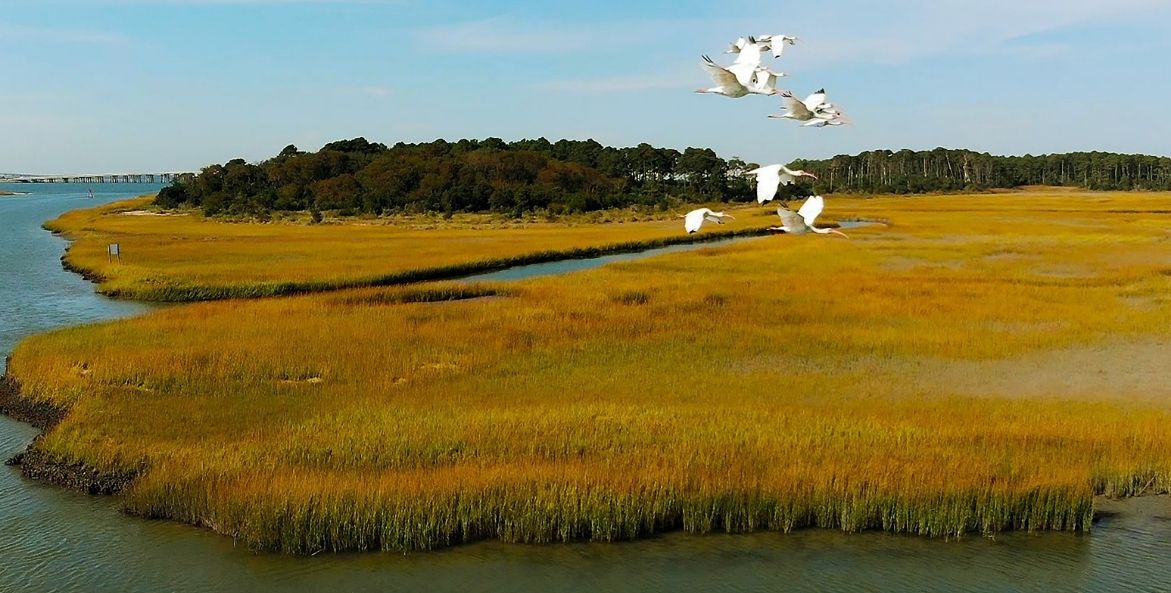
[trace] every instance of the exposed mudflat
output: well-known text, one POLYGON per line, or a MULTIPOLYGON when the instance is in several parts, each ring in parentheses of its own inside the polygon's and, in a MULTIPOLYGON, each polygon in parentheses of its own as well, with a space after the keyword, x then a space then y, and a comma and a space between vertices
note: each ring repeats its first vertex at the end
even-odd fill
POLYGON ((922 367, 919 374, 920 380, 936 385, 947 385, 949 390, 960 395, 980 395, 1002 397, 1015 397, 1119 399, 1171 405, 1171 342, 1164 338, 1122 342, 1111 342, 1065 349, 1043 351, 1001 360, 959 361, 951 360, 929 363, 922 367))

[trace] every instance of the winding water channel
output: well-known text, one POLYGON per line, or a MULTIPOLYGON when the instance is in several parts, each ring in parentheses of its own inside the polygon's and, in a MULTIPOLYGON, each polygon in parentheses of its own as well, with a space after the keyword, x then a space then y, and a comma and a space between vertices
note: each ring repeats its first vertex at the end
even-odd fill
MULTIPOLYGON (((254 554, 234 546, 230 538, 184 525, 131 518, 117 511, 117 498, 92 497, 28 481, 14 467, 0 467, 0 591, 48 592, 373 591, 803 591, 1170 591, 1171 583, 1171 505, 1166 498, 1138 499, 1117 506, 1117 512, 1103 513, 1092 534, 1008 534, 994 538, 971 537, 950 541, 872 533, 848 535, 830 531, 702 536, 670 535, 636 543, 535 546, 484 543, 426 554, 354 554, 300 558, 254 554)), ((83 279, 62 270, 58 259, 66 243, 39 228, 41 223, 69 209, 88 207, 157 188, 129 185, 94 185, 95 199, 85 198, 89 185, 0 185, 0 190, 31 191, 32 195, 0 198, 0 355, 7 354, 22 337, 55 328, 143 313, 146 306, 101 298, 83 279)), ((0 416, 0 457, 7 458, 25 448, 37 433, 31 427, 0 416)))

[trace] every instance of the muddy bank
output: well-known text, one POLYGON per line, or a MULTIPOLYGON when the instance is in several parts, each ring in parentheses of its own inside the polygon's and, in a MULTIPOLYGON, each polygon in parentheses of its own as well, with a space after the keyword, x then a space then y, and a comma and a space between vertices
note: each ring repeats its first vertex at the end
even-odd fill
POLYGON ((67 462, 37 448, 37 438, 28 449, 6 461, 7 465, 19 466, 23 475, 31 479, 94 495, 107 495, 119 493, 137 477, 138 472, 104 472, 80 462, 67 462))
POLYGON ((96 286, 106 281, 107 278, 95 270, 86 269, 75 265, 69 261, 69 254, 72 247, 72 239, 65 235, 48 227, 43 225, 42 227, 54 235, 62 238, 70 242, 65 248, 59 259, 64 270, 78 275, 96 286))
POLYGON ((0 413, 22 422, 29 424, 43 431, 50 429, 64 418, 65 411, 48 403, 31 401, 21 397, 19 382, 5 374, 0 379, 0 413))
POLYGON ((79 267, 71 263, 68 259, 68 247, 65 253, 60 259, 63 269, 67 271, 78 275, 84 279, 96 285, 98 285, 106 281, 106 277, 95 271, 79 267))
MULTIPOLYGON (((80 462, 68 462, 38 448, 37 444, 41 437, 37 436, 26 450, 5 461, 6 465, 19 466, 23 475, 28 478, 91 494, 115 494, 121 491, 137 477, 138 471, 120 472, 104 472, 80 462)), ((49 430, 64 418, 67 411, 47 403, 31 401, 21 396, 19 383, 6 375, 0 378, 0 412, 16 420, 30 424, 43 431, 49 430)))
POLYGON ((1096 496, 1094 502, 1095 510, 1094 523, 1105 519, 1120 518, 1134 518, 1152 520, 1162 522, 1171 521, 1171 495, 1159 494, 1132 497, 1128 498, 1110 498, 1103 496, 1096 496))

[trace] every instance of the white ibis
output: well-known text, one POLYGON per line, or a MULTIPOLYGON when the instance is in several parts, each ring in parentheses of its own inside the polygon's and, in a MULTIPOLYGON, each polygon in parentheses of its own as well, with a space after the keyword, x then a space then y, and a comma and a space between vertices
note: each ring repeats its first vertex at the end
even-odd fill
POLYGON ((835 229, 817 227, 813 224, 824 208, 824 199, 820 196, 816 195, 808 197, 796 213, 780 205, 777 211, 782 223, 781 227, 770 227, 769 230, 780 231, 789 234, 803 234, 809 232, 821 234, 834 234, 848 238, 845 234, 835 229))
MULTIPOLYGON (((837 121, 845 123, 844 117, 836 107, 826 101, 826 94, 823 88, 809 95, 804 101, 795 98, 790 91, 780 91, 786 112, 780 115, 770 115, 769 118, 780 119, 791 119, 802 122, 808 122, 816 120, 823 120, 828 122, 837 121)), ((822 127, 827 124, 816 123, 812 127, 822 127)))
POLYGON ((809 177, 817 180, 816 175, 802 170, 792 170, 781 164, 775 164, 758 168, 748 172, 750 174, 755 174, 757 182, 757 202, 763 204, 773 199, 779 187, 792 184, 800 177, 809 177))
POLYGON ((703 66, 712 78, 716 86, 706 89, 697 89, 697 93, 717 94, 733 98, 745 97, 750 92, 748 86, 739 81, 737 74, 728 69, 720 66, 712 61, 710 57, 703 55, 703 66))
POLYGON ((684 227, 688 234, 698 232, 702 225, 706 221, 720 224, 724 224, 725 219, 735 219, 732 215, 721 212, 715 212, 708 208, 701 208, 691 211, 685 215, 685 223, 684 227))

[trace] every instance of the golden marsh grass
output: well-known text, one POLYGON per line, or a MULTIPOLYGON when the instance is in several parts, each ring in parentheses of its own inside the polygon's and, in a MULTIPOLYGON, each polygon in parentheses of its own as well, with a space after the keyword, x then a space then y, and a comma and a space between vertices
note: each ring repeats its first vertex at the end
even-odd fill
POLYGON ((385 219, 345 219, 328 224, 309 225, 302 222, 229 222, 205 218, 196 212, 162 213, 149 209, 150 198, 144 197, 94 209, 71 211, 44 225, 74 241, 64 259, 69 267, 99 281, 99 291, 110 296, 168 302, 262 297, 450 278, 511 265, 602 254, 670 244, 708 240, 754 227, 742 221, 692 236, 681 234, 682 221, 670 212, 652 215, 626 211, 570 217, 561 222, 505 220, 486 215, 460 215, 451 220, 426 216, 385 219), (120 243, 122 256, 111 261, 106 252, 109 243, 120 243), (613 218, 616 224, 596 224, 589 221, 613 218))
POLYGON ((876 529, 939 536, 1017 529, 1089 529, 1095 493, 1119 496, 1168 491, 1171 486, 1171 392, 1157 378, 1129 383, 1124 397, 1110 391, 1110 373, 1134 370, 1110 361, 1171 343, 1171 194, 1030 194, 829 200, 828 217, 887 217, 891 227, 853 229, 852 239, 772 236, 630 262, 565 276, 473 288, 457 284, 362 289, 278 299, 218 301, 162 309, 141 318, 61 330, 24 341, 9 366, 28 396, 71 408, 71 413, 36 446, 64 460, 144 473, 123 497, 128 512, 206 525, 259 549, 308 554, 322 550, 427 549, 487 538, 524 542, 627 539, 669 529, 742 531, 817 526, 849 530, 876 529), (1048 363, 1089 348, 1103 365, 1083 368, 1048 363), (1093 374, 1101 393, 1069 392, 1060 386, 1079 383, 1078 373, 1093 374), (435 303, 443 295, 486 298, 435 303))

